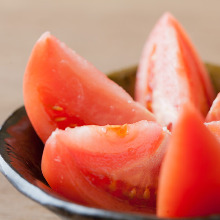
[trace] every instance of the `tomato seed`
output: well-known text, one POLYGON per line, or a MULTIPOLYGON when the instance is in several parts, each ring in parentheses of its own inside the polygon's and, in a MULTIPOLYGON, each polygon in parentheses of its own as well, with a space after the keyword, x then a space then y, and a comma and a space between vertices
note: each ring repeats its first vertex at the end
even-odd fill
POLYGON ((77 124, 69 124, 69 127, 72 128, 78 127, 77 126, 77 124))
POLYGON ((147 200, 150 198, 150 190, 147 188, 146 188, 143 195, 143 198, 147 200))
POLYGON ((58 117, 54 119, 56 120, 54 121, 59 122, 64 121, 68 118, 64 117, 58 117))
POLYGON ((112 180, 109 186, 109 188, 111 191, 115 191, 116 189, 116 181, 112 180))
POLYGON ((134 187, 130 192, 129 194, 129 198, 132 199, 136 196, 136 189, 134 187))
POLYGON ((57 105, 56 105, 52 107, 53 110, 58 111, 63 111, 63 108, 57 105))

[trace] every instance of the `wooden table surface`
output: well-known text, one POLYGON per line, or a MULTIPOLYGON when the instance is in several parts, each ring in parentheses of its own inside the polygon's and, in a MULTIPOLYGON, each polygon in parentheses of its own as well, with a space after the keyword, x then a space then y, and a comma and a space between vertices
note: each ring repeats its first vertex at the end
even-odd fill
MULTIPOLYGON (((158 1, 160 0, 114 0, 110 1, 96 0, 91 1, 81 0, 68 0, 64 1, 54 0, 40 0, 36 1, 22 0, 18 1, 8 0, 0 0, 0 124, 18 107, 23 105, 22 90, 22 81, 23 75, 28 58, 33 45, 43 32, 49 31, 91 62, 103 72, 107 72, 129 66, 137 63, 141 53, 142 47, 151 29, 159 17, 166 11, 170 11, 183 25, 189 34, 203 60, 220 64, 220 0, 186 0, 182 1, 170 0, 158 1)), ((14 189, 2 174, 0 174, 0 219, 9 220, 46 220, 59 218, 49 211, 22 195, 14 189)))

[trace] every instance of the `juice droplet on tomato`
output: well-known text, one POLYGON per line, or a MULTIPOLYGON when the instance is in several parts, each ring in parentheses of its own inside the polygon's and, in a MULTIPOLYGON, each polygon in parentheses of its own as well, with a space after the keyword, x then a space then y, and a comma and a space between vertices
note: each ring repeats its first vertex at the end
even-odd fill
POLYGON ((132 110, 132 112, 135 112, 136 111, 133 107, 132 110))
POLYGON ((104 134, 107 132, 106 127, 102 127, 101 130, 104 134))

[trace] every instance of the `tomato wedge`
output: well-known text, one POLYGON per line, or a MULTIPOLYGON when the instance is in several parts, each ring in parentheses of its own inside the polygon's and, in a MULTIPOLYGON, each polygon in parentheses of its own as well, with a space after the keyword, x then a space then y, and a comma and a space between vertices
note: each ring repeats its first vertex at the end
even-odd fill
POLYGON ((204 119, 203 118, 194 107, 189 105, 190 106, 184 107, 184 111, 177 122, 172 134, 166 155, 162 164, 159 179, 158 193, 157 210, 158 217, 194 217, 211 215, 220 213, 220 177, 219 173, 220 167, 220 150, 219 143, 215 137, 203 123, 204 119))
POLYGON ((90 124, 102 125, 111 124, 120 124, 131 123, 143 120, 154 120, 153 115, 140 105, 133 100, 122 88, 112 81, 104 74, 99 71, 90 63, 70 49, 49 33, 44 33, 36 43, 32 51, 25 73, 23 86, 24 102, 27 113, 39 137, 45 142, 53 130, 55 130, 57 127, 63 129, 67 127, 72 127, 90 124))
POLYGON ((218 94, 214 101, 213 102, 213 103, 206 117, 206 122, 217 121, 219 121, 220 119, 220 93, 218 93, 218 94))
POLYGON ((58 129, 49 137, 45 145, 42 160, 42 171, 44 176, 51 188, 68 199, 80 203, 90 206, 118 211, 155 213, 157 184, 160 165, 165 153, 169 134, 168 130, 163 130, 162 127, 155 122, 140 121, 133 124, 99 126, 93 125, 84 126, 62 130, 58 129))
POLYGON ((186 102, 190 102, 194 104, 204 116, 206 115, 214 98, 214 91, 208 75, 203 64, 182 27, 174 17, 168 13, 165 13, 156 25, 150 35, 150 36, 145 45, 143 51, 139 64, 135 89, 135 99, 146 107, 155 114, 156 119, 163 125, 171 128, 173 123, 177 120, 182 105, 186 102))

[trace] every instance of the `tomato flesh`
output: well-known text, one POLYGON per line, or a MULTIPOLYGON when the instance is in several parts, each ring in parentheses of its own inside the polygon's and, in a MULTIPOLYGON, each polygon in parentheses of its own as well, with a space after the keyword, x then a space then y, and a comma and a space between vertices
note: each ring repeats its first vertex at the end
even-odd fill
POLYGON ((220 152, 219 143, 215 137, 203 123, 205 119, 190 105, 188 106, 184 106, 184 110, 176 124, 173 131, 166 155, 162 164, 161 170, 159 178, 157 209, 157 215, 160 217, 186 217, 205 216, 220 213, 220 178, 219 174, 220 166, 220 152))
POLYGON ((128 93, 83 58, 81 57, 49 33, 44 33, 36 43, 33 49, 25 72, 23 85, 24 101, 26 110, 32 124, 40 138, 45 142, 52 132, 57 128, 73 127, 77 126, 93 124, 97 125, 133 123, 142 120, 155 120, 153 115, 144 108, 138 103, 133 100, 128 93))
POLYGON ((211 132, 216 138, 220 143, 220 121, 211 121, 213 122, 204 123, 205 125, 211 132))
POLYGON ((42 171, 51 188, 72 201, 78 202, 90 206, 119 211, 155 213, 157 184, 160 165, 166 149, 169 132, 165 130, 155 122, 141 121, 133 124, 97 126, 93 125, 54 131, 47 141, 45 147, 42 159, 42 171))
POLYGON ((206 122, 216 121, 220 121, 220 93, 218 93, 218 94, 214 101, 213 102, 211 107, 206 117, 206 122))
POLYGON ((156 25, 151 34, 144 47, 142 56, 139 63, 135 91, 135 99, 151 111, 153 112, 159 123, 170 128, 177 119, 180 111, 185 102, 190 102, 194 104, 205 117, 214 98, 214 90, 204 66, 183 29, 173 16, 168 13, 165 13, 156 25))

